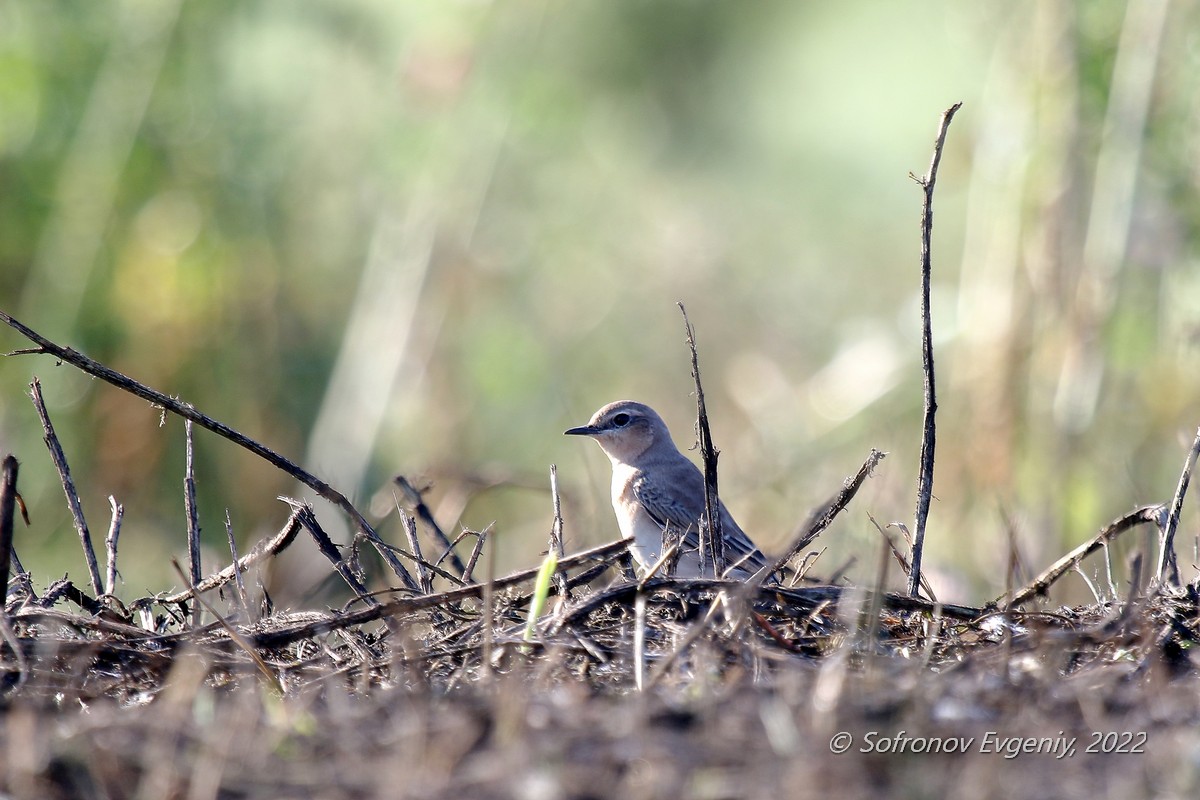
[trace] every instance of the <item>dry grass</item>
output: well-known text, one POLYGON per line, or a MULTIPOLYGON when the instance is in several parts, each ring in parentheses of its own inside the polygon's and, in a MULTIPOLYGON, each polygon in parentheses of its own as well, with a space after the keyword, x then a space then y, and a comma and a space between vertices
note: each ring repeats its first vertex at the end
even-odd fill
MULTIPOLYGON (((46 607, 17 591, 10 597, 11 622, 24 664, 6 648, 1 787, 11 797, 365 798, 382 797, 949 797, 1067 797, 1194 796, 1200 782, 1200 692, 1189 654, 1199 623, 1195 587, 1055 613, 1030 613, 950 607, 847 587, 764 588, 748 599, 742 587, 715 581, 658 579, 640 587, 619 577, 606 588, 576 588, 571 600, 553 603, 534 644, 521 639, 531 579, 496 582, 489 614, 479 586, 357 611, 283 615, 190 628, 185 610, 143 601, 156 633, 110 610, 95 616, 46 607), (1045 737, 1042 748, 1076 738, 1074 755, 1004 752, 1011 738, 1045 737), (957 753, 859 752, 871 743, 903 742, 904 749, 950 747, 948 736, 974 739, 957 753), (842 730, 854 737, 850 753, 832 754, 830 740, 842 730), (1088 745, 1142 751, 1125 754, 1087 753, 1088 745)), ((594 559, 582 559, 568 573, 586 572, 594 559)))

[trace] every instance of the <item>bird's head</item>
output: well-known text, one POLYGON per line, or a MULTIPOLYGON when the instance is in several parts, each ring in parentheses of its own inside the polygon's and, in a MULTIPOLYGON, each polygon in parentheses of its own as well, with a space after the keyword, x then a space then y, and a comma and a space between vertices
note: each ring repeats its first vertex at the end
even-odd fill
POLYGON ((593 437, 613 462, 632 463, 657 443, 665 442, 673 448, 669 432, 662 418, 650 407, 642 403, 626 400, 608 404, 597 411, 587 425, 568 429, 565 434, 593 437))

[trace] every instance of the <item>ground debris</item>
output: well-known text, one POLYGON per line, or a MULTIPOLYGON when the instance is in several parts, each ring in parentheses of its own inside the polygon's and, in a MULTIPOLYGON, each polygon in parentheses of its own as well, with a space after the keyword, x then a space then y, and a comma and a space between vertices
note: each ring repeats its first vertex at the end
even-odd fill
POLYGON ((400 597, 369 613, 348 610, 282 614, 243 624, 235 617, 192 629, 186 612, 147 616, 172 622, 144 631, 132 622, 29 605, 9 616, 22 659, 6 646, 1 785, 8 796, 49 798, 149 796, 270 797, 804 797, 953 796, 967 775, 985 796, 1029 795, 1123 797, 1166 786, 1195 790, 1200 768, 1180 771, 1180 753, 1200 753, 1200 696, 1189 654, 1199 626, 1194 597, 1166 592, 1122 604, 1024 612, 945 606, 843 586, 765 587, 748 597, 743 586, 718 581, 656 579, 641 586, 618 579, 606 587, 576 589, 570 602, 549 611, 532 642, 522 636, 529 591, 519 581, 493 594, 490 617, 479 593, 455 588, 438 597, 400 597), (1003 791, 987 779, 1004 772, 1003 791), (255 658, 278 679, 266 681, 255 658))

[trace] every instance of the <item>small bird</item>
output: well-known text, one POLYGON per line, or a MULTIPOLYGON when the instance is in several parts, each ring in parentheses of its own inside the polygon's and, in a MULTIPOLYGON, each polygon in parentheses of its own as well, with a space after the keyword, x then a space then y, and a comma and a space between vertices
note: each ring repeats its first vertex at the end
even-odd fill
MULTIPOLYGON (((604 406, 595 413, 587 425, 567 429, 565 435, 582 435, 594 438, 612 462, 612 502, 622 535, 629 543, 629 549, 642 570, 647 570, 657 562, 662 552, 663 533, 668 530, 682 535, 681 554, 676 574, 681 577, 700 577, 699 522, 705 510, 705 481, 698 467, 678 450, 663 419, 649 406, 635 401, 618 401, 604 406)), ((719 513, 726 554, 727 575, 746 579, 766 564, 765 558, 735 522, 723 503, 719 503, 719 513)))

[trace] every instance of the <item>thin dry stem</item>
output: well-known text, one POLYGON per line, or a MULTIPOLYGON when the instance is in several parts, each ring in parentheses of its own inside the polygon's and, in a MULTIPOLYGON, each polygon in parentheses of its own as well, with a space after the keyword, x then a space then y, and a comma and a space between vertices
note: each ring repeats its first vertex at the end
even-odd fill
POLYGON ((43 399, 40 381, 35 377, 31 383, 31 397, 44 429, 44 439, 59 475, 81 544, 88 569, 93 593, 97 596, 103 593, 103 585, 90 533, 83 513, 81 501, 79 497, 64 453, 56 435, 43 399))
POLYGON ((921 583, 924 540, 932 493, 936 439, 935 417, 937 408, 930 303, 931 265, 931 248, 934 189, 948 127, 962 102, 950 106, 942 115, 928 172, 918 181, 923 191, 923 202, 921 219, 921 305, 922 327, 922 361, 924 377, 924 409, 914 539, 908 585, 910 595, 918 596, 921 583))
POLYGON ((464 577, 465 571, 464 563, 454 550, 455 542, 451 542, 433 516, 432 512, 424 501, 422 492, 415 487, 405 476, 399 475, 394 478, 395 483, 409 500, 416 515, 429 529, 436 542, 444 547, 444 558, 448 558, 453 568, 460 577, 464 577))
MULTIPOLYGON (((230 427, 199 412, 192 406, 142 384, 94 360, 71 348, 58 345, 29 328, 5 312, 0 311, 0 320, 40 346, 37 348, 18 352, 49 354, 125 391, 149 401, 181 417, 192 421, 264 459, 310 488, 324 499, 340 508, 352 521, 356 529, 374 543, 380 539, 360 512, 342 493, 273 450, 249 438, 230 427)), ((417 590, 417 583, 398 561, 385 555, 389 565, 409 588, 417 590)), ((99 583, 98 568, 95 581, 99 583)))
POLYGON ((432 577, 423 558, 417 533, 415 519, 398 507, 397 511, 403 528, 414 558, 418 579, 422 592, 427 594, 432 592, 432 577))
MULTIPOLYGON (((1028 585, 1013 594, 1011 599, 1006 605, 1010 608, 1018 606, 1046 593, 1050 586, 1070 571, 1077 564, 1129 529, 1146 522, 1154 523, 1163 507, 1159 505, 1141 507, 1113 521, 1088 541, 1082 544, 1061 558, 1031 581, 1028 585)), ((1001 602, 1002 598, 996 601, 998 606, 1001 602)))
MULTIPOLYGON (((550 464, 550 481, 552 498, 553 518, 550 535, 549 548, 554 553, 557 560, 561 561, 565 554, 563 535, 564 524, 562 514, 561 500, 559 492, 556 464, 550 464)), ((570 593, 566 571, 560 567, 556 566, 554 580, 561 602, 570 599, 570 593)))
POLYGON ((1169 582, 1177 587, 1180 581, 1174 541, 1185 497, 1193 470, 1200 452, 1200 428, 1197 433, 1182 470, 1166 524, 1162 532, 1159 556, 1156 572, 1156 580, 1161 584, 1164 580, 1164 572, 1169 570, 1169 582))
POLYGON ((10 563, 13 541, 19 465, 17 459, 10 454, 5 456, 0 464, 0 617, 2 617, 6 606, 10 563))
POLYGON ((105 538, 106 560, 106 573, 105 592, 109 595, 114 595, 118 571, 117 566, 118 540, 121 528, 124 511, 124 507, 116 501, 114 496, 110 495, 108 498, 112 512, 109 528, 105 538))
MULTIPOLYGON (((200 529, 196 496, 196 485, 194 469, 194 444, 191 420, 185 420, 185 469, 184 496, 185 514, 187 525, 187 546, 189 566, 189 585, 196 585, 200 581, 202 573, 200 547, 200 529)), ((192 609, 193 626, 200 624, 202 608, 201 604, 193 604, 192 609)))
MULTIPOLYGON (((216 589, 232 581, 240 581, 240 572, 244 572, 256 564, 283 551, 293 542, 302 527, 299 518, 302 507, 296 504, 288 520, 277 534, 270 539, 261 541, 245 555, 232 564, 205 578, 195 585, 195 591, 206 592, 216 589)), ((174 604, 186 601, 193 595, 193 589, 188 589, 162 598, 163 603, 174 604)), ((232 527, 228 526, 227 533, 232 535, 232 527)), ((239 591, 244 595, 245 590, 243 585, 239 591)), ((236 552, 236 542, 230 551, 236 552)))
MULTIPOLYGON (((869 520, 886 542, 894 558, 900 566, 906 577, 911 573, 911 567, 907 558, 899 547, 895 543, 887 532, 870 513, 866 512, 869 520)), ((937 602, 937 598, 926 577, 922 575, 921 584, 927 597, 933 602, 937 602)), ((903 531, 907 530, 903 526, 892 523, 903 531)))
POLYGON ((697 420, 696 427, 702 461, 705 482, 704 493, 704 516, 698 523, 700 574, 707 574, 706 564, 712 564, 712 575, 719 576, 725 573, 726 558, 719 499, 717 463, 720 453, 713 445, 699 368, 695 332, 689 320, 683 302, 678 302, 685 326, 686 339, 690 353, 691 374, 694 380, 697 406, 697 420))
POLYGON ((228 545, 231 557, 231 566, 235 587, 236 604, 241 610, 248 613, 250 609, 248 598, 242 574, 244 568, 239 557, 236 539, 228 507, 225 512, 225 527, 228 545))
POLYGON ((798 532, 791 544, 775 562, 767 565, 749 579, 748 584, 756 588, 772 575, 784 567, 792 558, 806 547, 823 532, 849 503, 880 461, 887 455, 883 452, 873 448, 856 474, 845 481, 843 487, 833 499, 823 507, 823 512, 810 522, 808 527, 798 532))
POLYGON ((341 555, 329 536, 320 525, 311 506, 289 498, 281 497, 280 499, 292 506, 297 521, 312 537, 318 548, 354 593, 369 606, 376 606, 380 603, 371 594, 341 555))

